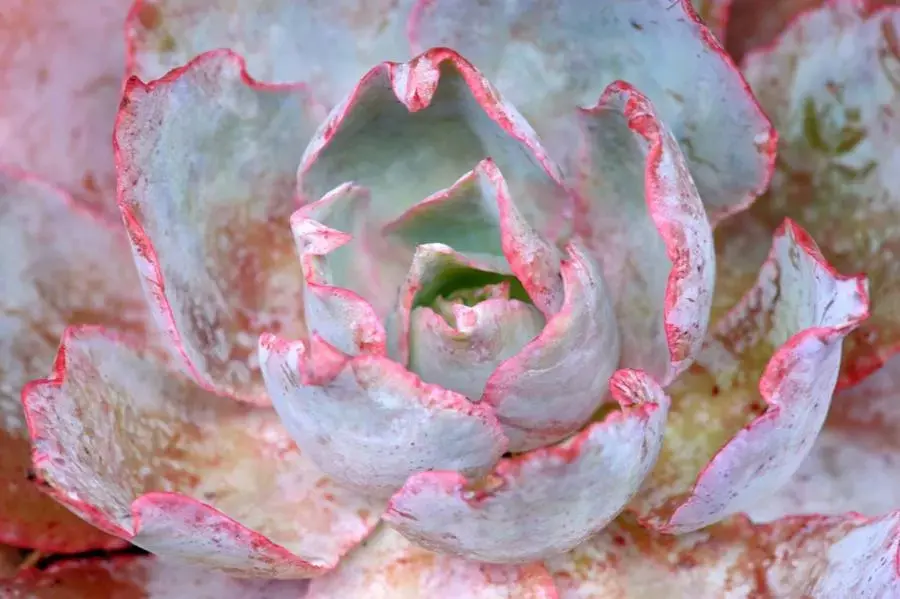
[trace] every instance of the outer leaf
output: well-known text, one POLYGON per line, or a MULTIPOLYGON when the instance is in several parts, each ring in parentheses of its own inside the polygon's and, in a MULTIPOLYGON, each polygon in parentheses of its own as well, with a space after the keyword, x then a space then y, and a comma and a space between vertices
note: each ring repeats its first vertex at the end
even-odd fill
POLYGON ((371 494, 388 496, 413 473, 425 470, 458 469, 477 476, 489 471, 506 449, 507 442, 493 413, 489 408, 470 403, 464 396, 424 382, 399 364, 379 355, 363 354, 351 358, 315 335, 308 341, 287 342, 271 335, 263 335, 260 340, 259 357, 268 390, 276 409, 297 443, 323 471, 342 483, 371 494))
POLYGON ((133 349, 104 331, 87 328, 67 330, 51 378, 31 383, 22 393, 33 443, 33 459, 37 475, 52 496, 95 525, 154 553, 229 574, 278 578, 295 578, 317 575, 335 566, 340 558, 366 536, 377 522, 381 506, 338 488, 295 448, 272 410, 222 400, 167 369, 151 354, 133 349))
POLYGON ((718 324, 692 369, 671 388, 673 407, 660 460, 633 507, 653 528, 677 533, 700 529, 738 511, 745 511, 767 497, 790 478, 811 449, 825 419, 838 374, 842 340, 868 315, 868 298, 865 278, 840 276, 824 260, 811 238, 791 221, 786 221, 776 234, 770 256, 760 272, 757 283, 729 315, 718 324))
POLYGON ((553 242, 564 236, 572 214, 572 201, 562 188, 558 167, 551 161, 528 124, 497 93, 473 66, 449 49, 433 49, 405 64, 384 63, 367 72, 351 93, 322 124, 305 153, 299 174, 299 192, 305 202, 315 201, 339 185, 351 181, 370 190, 373 221, 386 225, 424 198, 449 187, 484 158, 490 156, 505 177, 513 198, 529 223, 553 242))
POLYGON ((243 580, 153 557, 120 557, 107 560, 97 559, 82 559, 57 562, 44 570, 33 570, 21 574, 13 580, 0 583, 0 593, 11 599, 130 599, 139 597, 143 599, 302 599, 306 597, 307 581, 243 580))
POLYGON ((432 599, 558 599, 552 580, 544 567, 539 564, 520 566, 488 565, 430 552, 411 543, 389 528, 384 528, 367 542, 364 549, 353 553, 336 572, 311 581, 307 599, 418 599, 426 597, 432 599))
POLYGON ((133 77, 127 84, 115 134, 119 175, 119 200, 148 301, 190 375, 204 388, 262 402, 265 396, 254 359, 256 338, 262 330, 284 331, 288 336, 303 332, 300 271, 287 222, 293 209, 292 190, 296 167, 315 118, 303 87, 268 87, 249 78, 239 57, 223 51, 204 55, 161 80, 145 85, 133 77))
POLYGON ((692 0, 692 5, 698 15, 709 28, 723 46, 724 44, 726 29, 734 0, 692 0))
POLYGON ((130 71, 146 80, 157 78, 204 52, 226 47, 246 57, 250 72, 255 78, 274 83, 304 82, 312 85, 321 99, 332 104, 349 91, 358 78, 375 63, 384 60, 405 60, 409 54, 404 32, 406 15, 413 0, 381 0, 362 2, 351 0, 306 1, 271 0, 261 3, 257 0, 138 0, 131 12, 127 25, 130 71))
POLYGON ((852 511, 874 516, 886 513, 900 505, 900 390, 900 359, 894 357, 887 365, 863 382, 835 396, 825 427, 810 453, 790 482, 750 511, 751 517, 758 520, 770 520, 789 514, 815 513, 836 514, 852 511))
POLYGON ((577 218, 576 227, 589 245, 590 253, 602 264, 614 301, 622 338, 622 366, 645 370, 666 386, 688 367, 700 350, 707 326, 716 269, 710 226, 687 164, 672 133, 662 124, 649 100, 626 82, 614 82, 606 89, 597 105, 578 114, 582 148, 573 170, 577 173, 583 212, 577 218))
POLYGON ((137 332, 152 329, 152 320, 145 307, 137 274, 128 254, 128 243, 124 231, 100 218, 60 190, 19 171, 0 169, 0 302, 0 542, 61 553, 122 546, 123 542, 96 531, 45 496, 28 479, 30 444, 19 392, 30 379, 46 375, 51 367, 62 332, 68 323, 101 323, 124 331, 137 332))
MULTIPOLYGON (((747 245, 740 232, 753 229, 748 223, 752 219, 771 230, 787 215, 809 230, 838 269, 849 272, 866 272, 871 280, 873 307, 872 318, 847 340, 840 384, 844 388, 878 369, 900 346, 900 263, 894 257, 900 238, 895 222, 900 218, 900 161, 896 140, 900 137, 900 46, 900 8, 885 9, 869 14, 852 0, 838 0, 797 18, 772 47, 746 56, 746 75, 781 133, 779 160, 770 191, 735 227, 736 235, 723 235, 720 242, 725 253, 731 243, 747 245)), ((755 265, 735 267, 739 275, 755 265)), ((727 279, 731 274, 723 269, 722 276, 727 279)))
POLYGON ((653 466, 661 445, 669 399, 653 380, 640 371, 618 371, 610 383, 610 389, 622 408, 557 446, 539 449, 500 462, 492 474, 480 481, 469 480, 455 472, 424 472, 413 476, 391 500, 385 518, 405 535, 426 547, 482 561, 504 563, 526 562, 569 550, 600 530, 622 510, 653 466))
POLYGON ((452 46, 479 66, 509 100, 519 107, 557 156, 567 155, 577 106, 592 105, 608 83, 626 79, 647 94, 684 149, 693 174, 712 221, 716 222, 746 206, 765 189, 770 175, 776 136, 737 70, 705 26, 700 23, 688 0, 646 0, 608 3, 585 0, 554 2, 508 1, 501 7, 478 0, 418 0, 409 28, 415 51, 432 46, 452 46))
POLYGON ((120 97, 124 59, 121 26, 130 2, 126 0, 91 0, 76 2, 68 0, 4 0, 0 28, 0 140, 0 161, 31 171, 61 186, 80 200, 93 205, 114 216, 115 171, 109 144, 115 110, 120 97))
POLYGON ((675 537, 654 533, 633 525, 619 524, 612 526, 572 552, 547 562, 559 589, 559 599, 656 599, 660 597, 687 599, 714 597, 724 599, 832 599, 850 597, 861 599, 885 599, 900 595, 900 563, 897 556, 900 543, 900 513, 873 520, 852 515, 835 518, 811 517, 782 520, 769 525, 755 526, 743 519, 735 519, 704 530, 675 537))

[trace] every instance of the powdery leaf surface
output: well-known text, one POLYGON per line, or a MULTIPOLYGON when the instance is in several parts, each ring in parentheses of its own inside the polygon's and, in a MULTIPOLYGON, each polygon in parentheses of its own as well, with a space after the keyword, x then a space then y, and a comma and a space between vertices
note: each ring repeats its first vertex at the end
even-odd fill
POLYGON ((785 515, 806 513, 837 514, 853 511, 872 516, 886 513, 900 505, 900 358, 895 357, 884 367, 861 383, 839 393, 834 397, 825 427, 810 453, 791 480, 774 494, 748 512, 756 520, 769 521, 785 515))
POLYGON ((674 402, 659 462, 632 507, 649 525, 667 532, 685 532, 698 529, 758 504, 792 476, 811 449, 825 419, 839 371, 842 341, 869 313, 865 277, 845 277, 834 271, 821 255, 810 237, 794 223, 788 220, 777 230, 769 258, 761 270, 756 284, 712 332, 694 366, 669 388, 674 402))
POLYGON ((601 263, 615 304, 622 340, 622 357, 620 366, 645 370, 666 386, 689 366, 699 351, 706 333, 714 283, 715 260, 711 229, 684 156, 670 130, 661 122, 650 100, 629 84, 620 81, 609 85, 596 105, 578 112, 581 149, 573 167, 582 204, 575 226, 588 245, 591 255, 601 263))
POLYGON ((433 553, 411 543, 390 528, 384 528, 365 542, 364 546, 350 555, 335 572, 311 581, 307 599, 418 599, 426 597, 430 599, 557 599, 555 587, 545 568, 539 564, 509 566, 482 564, 450 556, 433 553))
POLYGON ((305 153, 298 177, 299 194, 304 202, 314 202, 343 183, 352 182, 369 190, 371 196, 370 213, 374 222, 384 225, 396 219, 413 206, 440 191, 449 188, 485 158, 490 157, 504 177, 517 206, 531 226, 553 243, 566 235, 572 214, 572 199, 562 187, 559 167, 550 159, 528 123, 500 97, 484 76, 462 57, 448 49, 432 49, 406 63, 384 63, 372 68, 321 125, 305 153))
POLYGON ((898 548, 900 544, 900 512, 872 520, 852 515, 833 518, 813 517, 786 519, 767 525, 753 525, 745 519, 736 518, 701 531, 675 536, 654 533, 634 525, 616 523, 569 554, 548 561, 547 566, 552 573, 562 599, 689 599, 713 597, 724 599, 833 599, 851 597, 862 599, 886 599, 900 595, 900 578, 898 548))
POLYGON ((260 360, 270 397, 285 425, 299 445, 322 470, 346 485, 371 494, 387 496, 402 485, 411 474, 425 470, 459 469, 474 475, 482 475, 489 471, 507 448, 507 440, 491 408, 471 403, 462 395, 424 382, 399 364, 382 355, 367 354, 351 357, 339 351, 317 336, 308 341, 286 341, 271 335, 262 335, 259 346, 260 360))
POLYGON ((296 173, 303 148, 319 115, 302 87, 270 87, 250 79, 239 56, 223 51, 204 55, 165 78, 145 85, 133 77, 127 85, 115 132, 121 208, 148 301, 189 374, 204 388, 254 401, 266 401, 256 361, 256 340, 263 330, 297 335, 303 332, 302 278, 290 231, 289 218, 295 207, 292 197, 296 173))
POLYGON ((312 85, 319 99, 334 104, 349 91, 360 76, 377 63, 386 60, 405 60, 410 55, 405 35, 406 17, 413 0, 268 0, 262 3, 257 0, 138 0, 130 15, 127 28, 130 70, 145 80, 159 77, 204 52, 221 48, 229 48, 247 59, 249 71, 254 78, 273 83, 303 82, 312 85))
POLYGON ((109 215, 115 215, 115 173, 110 141, 125 65, 122 26, 131 0, 91 0, 75 2, 68 0, 4 0, 0 22, 0 129, 0 161, 33 172, 62 187, 79 199, 99 208, 109 215))
POLYGON ((11 581, 0 582, 0 593, 6 599, 305 599, 308 585, 307 580, 291 581, 239 579, 174 562, 149 556, 145 557, 123 557, 108 559, 82 559, 57 562, 46 569, 24 572, 11 581))
POLYGON ((630 2, 598 2, 590 0, 559 2, 508 1, 501 7, 479 0, 418 0, 409 27, 414 52, 433 46, 450 46, 471 60, 529 120, 556 156, 568 154, 576 107, 594 105, 607 85, 617 80, 628 81, 648 96, 681 145, 712 221, 716 222, 744 207, 765 188, 772 168, 775 134, 747 88, 744 80, 707 28, 699 22, 689 0, 642 0, 630 2))
POLYGON ((120 226, 106 221, 58 189, 14 169, 0 169, 0 314, 0 541, 52 552, 76 552, 122 545, 121 541, 100 533, 42 494, 28 478, 30 451, 27 428, 20 398, 21 388, 30 380, 49 375, 61 336, 67 324, 100 323, 125 332, 149 331, 154 327, 141 295, 139 278, 129 255, 127 238, 120 226))
POLYGON ((392 498, 384 518, 406 536, 425 547, 475 560, 496 563, 524 563, 570 550, 603 528, 623 509, 652 468, 660 449, 669 401, 657 383, 640 371, 620 370, 610 380, 610 392, 621 408, 558 445, 539 449, 502 460, 491 474, 480 480, 471 480, 455 472, 424 472, 411 477, 392 498))
MULTIPOLYGON (((895 257, 900 250, 900 148, 900 34, 900 8, 895 7, 869 12, 850 0, 836 0, 796 19, 772 46, 747 55, 745 73, 780 133, 779 157, 770 191, 734 224, 736 235, 721 235, 722 253, 730 253, 729 244, 749 245, 740 233, 764 227, 772 231, 786 215, 809 231, 830 261, 843 272, 865 272, 871 281, 872 317, 846 340, 840 386, 844 388, 876 370, 900 348, 900 261, 895 257)), ((733 267, 738 277, 754 266, 735 263, 719 272, 727 280, 733 267)), ((750 252, 743 260, 758 259, 758 252, 750 252)))
POLYGON ((98 527, 164 557, 226 573, 275 578, 297 578, 320 574, 331 568, 376 525, 382 506, 339 488, 297 450, 271 408, 252 407, 215 396, 168 369, 152 354, 139 350, 96 328, 68 329, 51 378, 30 384, 23 394, 32 437, 34 467, 47 492, 98 527))

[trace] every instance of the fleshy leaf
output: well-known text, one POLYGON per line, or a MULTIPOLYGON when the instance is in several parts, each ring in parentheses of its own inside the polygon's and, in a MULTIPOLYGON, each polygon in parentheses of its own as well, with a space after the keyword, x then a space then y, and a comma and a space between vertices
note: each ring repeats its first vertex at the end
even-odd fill
MULTIPOLYGON (((720 253, 738 254, 727 246, 732 244, 749 245, 743 234, 761 226, 771 231, 787 215, 809 231, 835 266, 843 272, 864 272, 871 278, 872 316, 846 341, 840 384, 841 389, 871 374, 900 349, 900 263, 894 256, 900 244, 900 229, 894 225, 900 217, 900 155, 897 149, 900 127, 900 19, 900 8, 893 7, 870 13, 854 0, 837 0, 796 18, 772 46, 747 55, 745 74, 780 132, 779 157, 771 188, 719 241, 720 253)), ((736 278, 756 266, 734 266, 736 278)), ((730 265, 718 274, 726 281, 732 276, 730 265)), ((743 259, 753 260, 754 252, 743 259)))
POLYGON ((300 197, 307 202, 314 201, 347 181, 368 188, 371 194, 370 212, 373 223, 388 224, 424 198, 449 187, 486 157, 491 157, 505 177, 512 197, 528 222, 553 243, 564 237, 572 214, 572 200, 561 186, 559 167, 551 161, 529 125, 498 94, 473 66, 449 49, 433 49, 407 63, 384 63, 367 72, 351 93, 322 124, 305 153, 298 177, 300 197))
POLYGON ((753 519, 763 521, 772 520, 785 515, 809 513, 832 514, 855 512, 875 516, 886 513, 900 505, 900 357, 895 357, 884 367, 861 383, 835 395, 825 426, 809 455, 789 482, 748 512, 753 519))
POLYGON ((309 333, 317 335, 346 354, 371 353, 383 356, 386 352, 386 332, 379 316, 387 311, 387 304, 374 306, 366 298, 385 298, 395 294, 396 283, 391 281, 400 278, 400 273, 392 274, 392 263, 381 249, 381 240, 371 232, 366 222, 369 197, 367 190, 347 183, 337 188, 318 201, 303 207, 291 217, 291 227, 303 270, 305 317, 309 333))
POLYGON ((32 570, 21 574, 14 579, 0 583, 0 594, 11 599, 150 599, 305 599, 309 581, 253 580, 234 578, 218 573, 152 557, 128 557, 108 559, 76 559, 57 562, 43 570, 32 570))
POLYGON ((321 100, 333 104, 352 88, 360 76, 381 60, 404 60, 410 56, 405 34, 406 18, 413 0, 380 0, 361 2, 357 0, 332 0, 324 1, 268 0, 262 4, 257 0, 216 1, 204 0, 137 0, 127 24, 130 72, 146 80, 157 78, 204 52, 226 47, 246 57, 250 73, 254 78, 272 83, 304 82, 312 86, 321 100))
POLYGON ((377 523, 382 507, 334 485, 294 446, 273 410, 223 400, 168 369, 152 354, 135 349, 100 329, 68 329, 51 378, 31 383, 22 393, 33 441, 34 468, 47 493, 96 526, 159 555, 234 575, 282 578, 315 576, 334 567, 342 556, 366 536, 377 523))
POLYGON ((456 472, 423 472, 412 477, 392 498, 384 518, 408 537, 425 547, 486 562, 507 563, 526 562, 569 550, 600 530, 622 510, 653 466, 661 444, 669 401, 660 387, 648 376, 638 371, 622 370, 610 381, 610 390, 622 408, 557 446, 538 449, 516 457, 502 460, 493 473, 481 480, 470 480, 456 472))
POLYGON ((90 527, 41 493, 29 479, 30 451, 27 428, 20 398, 21 388, 31 379, 46 376, 52 366, 60 338, 67 324, 99 323, 127 332, 151 331, 154 325, 145 307, 136 270, 130 258, 127 238, 119 225, 108 222, 56 188, 14 169, 0 169, 0 311, 0 541, 49 552, 64 553, 123 546, 122 542, 90 527))
POLYGON ((688 367, 699 351, 706 332, 714 284, 715 264, 711 229, 685 159, 670 131, 662 124, 649 100, 626 82, 614 82, 604 92, 597 106, 579 112, 578 119, 582 148, 575 167, 583 210, 576 220, 576 228, 585 240, 592 256, 600 262, 613 297, 623 342, 621 366, 645 370, 666 386, 688 367))
POLYGON ((266 402, 255 359, 255 341, 262 330, 302 335, 302 278, 289 227, 296 168, 316 116, 302 87, 267 87, 249 78, 239 57, 224 51, 204 55, 163 79, 145 85, 133 77, 128 81, 115 132, 119 172, 120 204, 148 300, 189 373, 204 388, 250 400, 266 402))
POLYGON ((99 208, 107 215, 116 216, 114 162, 109 142, 116 108, 120 97, 125 58, 121 29, 129 4, 128 0, 90 0, 75 2, 68 0, 4 0, 0 28, 0 90, 0 160, 38 175, 61 186, 79 200, 99 208))
POLYGON ((374 535, 362 549, 351 554, 337 570, 327 575, 311 581, 307 599, 363 598, 368 599, 460 599, 557 599, 555 588, 549 575, 542 565, 509 566, 481 564, 451 556, 436 554, 413 544, 392 529, 384 528, 374 535))
POLYGON ((811 238, 793 222, 787 220, 776 233, 770 256, 760 272, 756 285, 713 330, 694 366, 669 388, 673 405, 659 462, 632 507, 648 524, 663 531, 677 533, 692 531, 754 506, 790 479, 811 449, 825 419, 838 375, 842 339, 868 315, 868 298, 865 278, 840 276, 824 260, 811 238))
POLYGON ((271 335, 262 335, 259 346, 260 361, 268 390, 276 409, 297 443, 324 472, 344 484, 370 494, 387 496, 402 485, 411 474, 425 470, 458 469, 477 476, 490 470, 506 449, 507 442, 493 413, 489 408, 471 403, 462 395, 424 382, 399 364, 382 356, 367 354, 349 357, 315 335, 308 341, 288 342, 271 335))
POLYGON ((675 537, 652 532, 634 525, 616 523, 572 552, 546 562, 559 590, 559 599, 595 599, 601 597, 626 597, 630 599, 685 599, 715 597, 725 599, 757 599, 834 598, 883 599, 900 596, 900 577, 898 547, 900 543, 900 513, 895 513, 872 521, 852 514, 831 519, 815 516, 782 520, 768 525, 753 525, 745 519, 736 518, 704 530, 675 537))
POLYGON ((688 0, 647 0, 607 3, 585 0, 554 2, 508 1, 501 7, 478 0, 418 0, 409 27, 414 52, 432 46, 449 46, 471 59, 535 127, 554 155, 567 155, 577 106, 592 105, 606 86, 616 80, 626 80, 646 93, 685 151, 692 172, 711 219, 716 222, 748 205, 766 187, 772 166, 776 136, 736 68, 707 29, 699 21, 688 0))

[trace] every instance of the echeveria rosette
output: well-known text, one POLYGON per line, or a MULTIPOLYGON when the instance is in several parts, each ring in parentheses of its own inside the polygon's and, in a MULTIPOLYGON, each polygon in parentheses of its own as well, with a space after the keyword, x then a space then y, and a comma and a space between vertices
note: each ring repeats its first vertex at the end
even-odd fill
MULTIPOLYGON (((2 272, 36 271, 36 300, 9 305, 15 331, 42 331, 39 360, 19 352, 24 334, 12 338, 9 365, 35 379, 48 373, 57 338, 64 337, 50 376, 25 385, 24 400, 32 441, 34 483, 110 537, 70 518, 56 532, 82 542, 53 552, 134 542, 158 555, 61 561, 43 570, 26 569, 0 587, 3 594, 50 597, 116 592, 159 597, 562 597, 688 595, 728 596, 892 596, 897 594, 897 523, 890 495, 860 505, 852 476, 819 468, 838 444, 876 469, 880 454, 853 432, 860 427, 890 435, 890 370, 841 395, 826 421, 844 339, 868 314, 867 290, 862 278, 837 275, 799 225, 781 220, 767 261, 770 229, 720 253, 719 320, 706 332, 715 272, 710 226, 743 209, 767 183, 775 135, 731 62, 686 2, 473 4, 443 0, 314 3, 142 0, 127 17, 128 72, 140 76, 127 82, 115 133, 122 228, 73 215, 68 201, 44 202, 40 185, 18 172, 13 200, 39 199, 6 215, 11 232, 38 231, 32 223, 66 222, 63 234, 7 236, 2 272), (762 519, 817 509, 835 517, 800 516, 758 526, 730 515, 745 509, 762 519), (829 485, 847 490, 848 498, 818 506, 808 496, 829 485), (162 330, 162 349, 148 323, 140 290, 162 330), (125 301, 128 309, 97 315, 91 307, 125 301), (130 239, 137 277, 123 249, 130 239), (873 519, 843 513, 860 506, 873 519)), ((8 523, 23 530, 18 543, 39 548, 41 521, 18 509, 8 523)), ((701 5, 724 37, 727 2, 701 5)), ((73 154, 59 171, 59 182, 77 194, 66 174, 83 167, 73 154)), ((80 93, 58 75, 50 79, 59 100, 80 93)), ((98 73, 118 58, 112 53, 91 67, 98 73)), ((65 37, 43 49, 58 58, 65 37)), ((7 417, 3 434, 23 432, 7 417)))

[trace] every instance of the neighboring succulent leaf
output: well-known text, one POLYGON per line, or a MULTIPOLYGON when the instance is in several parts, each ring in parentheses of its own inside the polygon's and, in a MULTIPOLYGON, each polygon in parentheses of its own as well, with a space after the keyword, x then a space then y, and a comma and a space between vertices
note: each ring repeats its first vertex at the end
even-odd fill
POLYGON ((382 506, 337 487, 297 450, 272 410, 221 399, 167 368, 152 354, 135 348, 97 328, 67 329, 51 378, 31 383, 22 393, 32 438, 34 468, 47 493, 96 526, 157 554, 230 574, 290 579, 317 575, 331 568, 376 526, 382 506))
POLYGON ((122 546, 122 542, 90 527, 41 493, 29 479, 30 447, 20 396, 21 389, 29 380, 49 374, 60 339, 67 324, 99 323, 124 331, 138 332, 153 329, 153 322, 144 304, 137 273, 129 256, 128 242, 123 230, 92 212, 60 190, 14 169, 0 169, 0 300, 0 541, 45 551, 64 553, 122 546))
POLYGON ((826 424, 809 455, 789 482, 774 494, 748 511, 754 520, 772 520, 785 515, 809 513, 832 514, 857 512, 874 517, 900 507, 900 357, 895 357, 884 367, 861 383, 836 395, 833 400, 826 424))
POLYGON ((500 563, 523 563, 570 550, 600 530, 619 513, 637 490, 655 462, 662 441, 669 401, 660 387, 648 376, 638 371, 617 371, 610 383, 611 394, 621 408, 556 446, 542 448, 501 461, 492 474, 480 480, 471 480, 456 472, 424 472, 411 477, 391 500, 384 518, 408 537, 425 547, 480 561, 500 563))
POLYGON ((723 599, 832 599, 852 597, 858 599, 884 599, 900 596, 900 577, 898 547, 900 543, 900 512, 870 521, 854 514, 830 519, 816 516, 783 520, 767 525, 753 525, 745 519, 737 518, 700 531, 674 537, 651 532, 635 525, 616 523, 569 554, 548 561, 547 566, 553 574, 561 599, 656 599, 663 597, 674 599, 718 598, 723 599))
POLYGON ((386 228, 410 246, 418 246, 408 277, 401 289, 397 317, 397 355, 425 380, 465 394, 472 401, 482 401, 493 406, 510 442, 509 451, 519 452, 557 441, 579 430, 605 399, 609 380, 619 361, 619 331, 609 299, 610 292, 596 263, 573 242, 560 251, 527 223, 495 163, 487 159, 450 188, 416 205, 386 228), (458 303, 441 308, 440 291, 448 285, 465 286, 481 278, 479 285, 502 282, 507 274, 506 284, 516 284, 520 299, 496 297, 475 303, 472 308, 458 303), (467 218, 471 226, 448 224, 448 212, 460 220, 467 218), (473 261, 445 246, 427 241, 445 242, 454 248, 462 247, 473 261), (481 229, 481 238, 470 235, 481 229))
POLYGON ((555 2, 508 1, 501 6, 479 0, 419 0, 409 23, 414 52, 436 45, 455 48, 480 68, 534 126, 556 156, 567 155, 577 106, 593 105, 605 87, 615 80, 625 80, 645 92, 684 150, 702 199, 714 223, 744 207, 766 188, 774 158, 775 134, 735 67, 705 26, 700 23, 688 0, 645 0, 609 3, 586 0, 555 2))
POLYGON ((307 580, 289 581, 239 579, 155 557, 129 557, 105 559, 76 559, 57 562, 45 569, 24 572, 11 581, 0 581, 0 595, 9 599, 286 599, 305 599, 308 586, 307 580))
POLYGON ((121 28, 131 0, 90 0, 74 2, 70 0, 4 0, 0 22, 0 161, 31 171, 62 187, 77 198, 99 208, 109 215, 116 216, 114 163, 109 140, 121 91, 121 80, 125 62, 121 28))
POLYGON ((486 565, 450 556, 433 553, 411 543, 390 528, 383 528, 372 536, 361 548, 350 555, 336 571, 311 581, 306 599, 419 599, 423 598, 434 599, 557 599, 555 587, 545 568, 539 564, 519 566, 486 565))
POLYGON ((303 87, 268 87, 249 78, 241 58, 225 51, 204 55, 161 80, 145 85, 133 77, 127 84, 115 134, 119 170, 120 204, 147 299, 189 373, 204 388, 254 401, 266 401, 255 358, 257 337, 262 330, 302 335, 302 279, 289 227, 296 168, 317 116, 303 87))
POLYGON ((254 78, 271 83, 305 82, 311 85, 322 100, 333 104, 349 91, 361 75, 382 60, 404 60, 409 57, 408 45, 404 34, 407 14, 413 0, 337 0, 317 1, 271 0, 261 3, 257 0, 137 0, 128 20, 127 29, 130 71, 145 80, 155 79, 204 52, 222 48, 229 48, 247 59, 249 71, 254 78))
POLYGON ((588 245, 591 255, 601 263, 614 302, 622 338, 622 367, 642 369, 666 386, 689 366, 698 353, 706 333, 714 283, 715 259, 711 229, 685 159, 674 137, 658 117, 649 100, 630 85, 621 81, 610 84, 594 108, 578 110, 581 149, 573 167, 582 206, 574 225, 588 245))
POLYGON ((23 551, 17 548, 0 545, 0 581, 6 578, 13 576, 17 571, 23 560, 23 551))
POLYGON ((507 448, 507 441, 491 408, 471 403, 462 395, 424 382, 399 364, 381 355, 364 353, 351 358, 315 335, 307 341, 286 341, 271 335, 262 335, 259 345, 259 360, 270 396, 285 425, 298 444, 323 471, 342 483, 371 495, 388 496, 412 474, 425 470, 457 469, 479 476, 489 471, 507 448))
POLYGON ((452 185, 485 158, 491 157, 505 178, 518 207, 530 224, 554 243, 566 236, 572 213, 572 200, 561 186, 559 169, 548 157, 531 128, 513 108, 504 102, 479 72, 463 58, 449 49, 433 49, 405 64, 383 63, 365 74, 349 96, 328 117, 305 152, 299 175, 299 192, 303 201, 314 202, 343 183, 352 182, 371 191, 370 213, 375 223, 388 224, 425 198, 452 185))
POLYGON ((868 316, 868 300, 865 277, 845 277, 835 272, 824 260, 811 238, 790 220, 777 230, 770 255, 760 272, 757 283, 712 332, 694 366, 668 389, 674 399, 659 463, 632 507, 648 524, 665 532, 681 533, 697 529, 754 506, 788 481, 808 454, 824 422, 839 371, 842 340, 868 316))
MULTIPOLYGON (((876 370, 900 348, 900 262, 894 256, 900 249, 900 228, 895 226, 900 214, 900 154, 897 150, 900 126, 900 8, 885 9, 869 14, 852 0, 837 0, 797 18, 773 46, 747 55, 745 72, 780 133, 779 158, 770 190, 719 239, 720 255, 739 255, 729 245, 749 246, 742 233, 764 227, 771 231, 787 215, 811 232, 828 258, 843 272, 865 272, 871 281, 872 317, 847 339, 839 387, 846 387, 876 370)), ((720 278, 728 288, 740 286, 728 281, 734 272, 738 279, 754 267, 720 258, 720 278)), ((758 252, 749 252, 744 261, 751 261, 758 252)))

